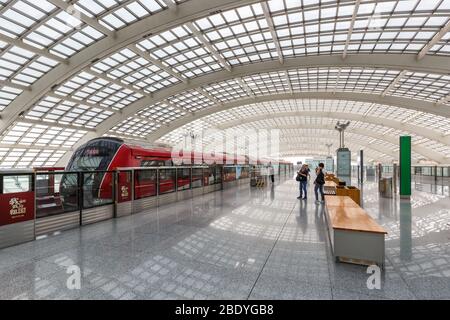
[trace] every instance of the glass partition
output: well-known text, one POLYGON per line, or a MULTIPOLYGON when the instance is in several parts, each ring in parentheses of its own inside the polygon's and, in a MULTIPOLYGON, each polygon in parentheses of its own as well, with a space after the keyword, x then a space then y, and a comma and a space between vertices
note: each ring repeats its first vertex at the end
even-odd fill
POLYGON ((247 166, 243 166, 241 169, 241 173, 239 178, 242 179, 249 178, 250 174, 249 171, 250 173, 250 168, 247 166))
POLYGON ((236 180, 236 167, 232 167, 226 166, 228 167, 223 167, 223 181, 226 182, 232 181, 236 180))
POLYGON ((36 173, 36 214, 37 218, 61 214, 68 212, 79 211, 79 192, 78 173, 36 173))
POLYGON ((430 167, 422 167, 422 171, 421 174, 425 176, 431 176, 432 174, 432 168, 430 167))
POLYGON ((203 186, 203 168, 192 168, 192 188, 198 188, 203 186))
POLYGON ((82 172, 82 188, 83 204, 83 208, 90 208, 114 203, 114 172, 82 172))
POLYGON ((191 169, 189 168, 177 168, 177 185, 178 191, 186 190, 191 188, 191 169))
POLYGON ((18 193, 28 192, 32 190, 32 178, 31 174, 28 174, 24 175, 7 175, 3 176, 3 182, 2 180, 3 190, 3 194, 18 193))
POLYGON ((213 170, 215 179, 215 184, 221 184, 222 182, 222 166, 216 166, 212 168, 214 169, 213 170))
POLYGON ((145 169, 143 170, 136 170, 134 176, 134 197, 136 200, 149 197, 156 196, 157 192, 156 186, 157 178, 157 169, 145 169))
POLYGON ((171 193, 176 191, 176 171, 175 167, 170 169, 159 169, 159 194, 164 194, 171 193))
POLYGON ((214 167, 208 167, 203 169, 203 176, 204 186, 212 185, 215 184, 214 167))

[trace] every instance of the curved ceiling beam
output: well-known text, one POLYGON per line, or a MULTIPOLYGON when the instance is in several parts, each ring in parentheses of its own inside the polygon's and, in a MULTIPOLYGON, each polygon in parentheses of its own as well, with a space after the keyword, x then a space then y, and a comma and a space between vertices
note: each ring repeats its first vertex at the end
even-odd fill
MULTIPOLYGON (((310 124, 305 126, 291 126, 273 127, 263 126, 264 129, 309 129, 317 129, 326 132, 326 134, 316 135, 307 132, 300 135, 286 135, 280 134, 280 148, 292 146, 294 144, 300 142, 310 142, 309 149, 311 146, 311 142, 315 140, 323 140, 326 142, 331 140, 339 143, 338 136, 333 126, 324 127, 317 124, 310 124)), ((346 132, 352 133, 350 142, 347 141, 346 145, 351 146, 349 145, 357 146, 359 150, 374 150, 385 154, 394 159, 398 159, 398 153, 394 152, 392 148, 380 146, 375 144, 368 144, 369 139, 374 139, 381 140, 396 146, 398 145, 398 140, 394 138, 386 137, 381 136, 370 130, 358 128, 348 128, 346 132), (355 143, 356 140, 359 143, 355 143)), ((436 161, 441 160, 442 156, 430 150, 425 150, 430 153, 437 158, 432 160, 436 161)), ((414 151, 423 156, 423 154, 414 149, 414 151)), ((426 153, 424 157, 429 157, 426 153)), ((248 122, 250 124, 256 122, 248 122)), ((320 145, 325 148, 325 145, 320 145)))
MULTIPOLYGON (((344 60, 339 56, 311 56, 286 59, 282 65, 277 61, 269 61, 234 67, 231 71, 223 70, 195 78, 158 91, 135 102, 109 118, 97 127, 98 135, 102 135, 117 124, 146 107, 166 99, 181 92, 219 82, 252 74, 284 70, 301 67, 350 67, 354 66, 363 67, 381 67, 390 69, 419 71, 427 73, 431 72, 450 73, 450 68, 446 57, 436 56, 428 56, 418 62, 413 55, 387 54, 359 54, 350 55, 344 60)), ((87 66, 95 59, 102 57, 130 44, 124 34, 125 29, 117 32, 114 41, 108 37, 71 58, 69 65, 60 65, 51 71, 34 84, 32 88, 19 96, 4 110, 0 122, 0 133, 4 131, 14 120, 28 109, 54 86, 63 82, 87 66), (96 46, 100 43, 113 46, 114 50, 108 48, 101 50, 96 46), (96 52, 97 56, 93 55, 92 51, 96 52)), ((349 100, 374 102, 384 104, 404 107, 444 116, 450 117, 450 109, 442 105, 421 100, 384 95, 364 94, 372 97, 365 100, 357 97, 361 93, 333 92, 310 92, 305 95, 312 98, 326 96, 328 100, 332 94, 337 100, 342 96, 349 96, 349 100)), ((179 121, 193 118, 197 119, 199 114, 204 114, 205 110, 201 110, 195 115, 190 114, 179 121)), ((221 109, 225 104, 217 104, 208 110, 221 109)), ((165 16, 174 16, 169 9, 165 16)), ((259 102, 258 98, 252 97, 253 102, 259 102)), ((144 21, 152 22, 146 19, 136 24, 140 24, 144 21)), ((171 24, 167 20, 165 25, 171 24)), ((288 93, 291 97, 300 93, 292 95, 288 93)), ((179 19, 178 22, 186 20, 179 19)), ((169 130, 173 130, 171 125, 169 130)))
MULTIPOLYGON (((399 141, 397 138, 387 135, 382 135, 377 133, 370 130, 359 128, 349 128, 345 131, 347 132, 365 136, 366 137, 383 141, 390 143, 398 147, 399 141)), ((412 145, 412 150, 426 159, 432 160, 438 163, 448 163, 449 159, 445 157, 441 154, 429 148, 418 145, 412 145)), ((317 129, 321 129, 328 130, 332 132, 335 132, 334 126, 319 127, 318 125, 303 125, 299 126, 290 126, 279 128, 282 129, 299 129, 306 128, 317 129)), ((362 147, 362 149, 367 146, 368 140, 362 147)), ((395 156, 391 155, 395 158, 399 158, 397 153, 395 156)))
MULTIPOLYGON (((280 152, 279 156, 281 159, 289 157, 324 157, 324 158, 328 156, 328 153, 325 151, 315 150, 303 149, 299 150, 301 149, 292 148, 292 150, 288 150, 286 151, 280 152)), ((365 163, 391 163, 392 161, 391 159, 375 160, 378 157, 366 151, 364 155, 365 159, 365 163)), ((357 156, 355 155, 353 156, 352 157, 352 161, 357 161, 357 156)))
MULTIPOLYGON (((432 109, 438 110, 435 104, 407 98, 384 96, 365 93, 339 92, 334 93, 328 92, 298 92, 293 94, 287 93, 262 96, 237 100, 225 104, 217 105, 182 118, 162 127, 157 131, 147 137, 148 141, 153 142, 161 138, 166 134, 191 122, 197 120, 214 113, 238 107, 261 102, 265 102, 281 100, 302 99, 314 99, 337 100, 355 101, 375 103, 390 105, 406 108, 412 108, 419 111, 428 112, 432 109)), ((410 132, 419 132, 421 136, 449 145, 450 145, 450 136, 445 136, 436 131, 427 128, 383 118, 371 117, 359 115, 354 115, 358 118, 349 118, 354 114, 346 113, 344 119, 367 122, 387 126, 393 127, 410 132)), ((106 120, 96 128, 95 132, 89 132, 73 146, 73 149, 92 139, 105 134, 116 124, 128 118, 123 111, 120 115, 115 115, 106 120)), ((142 105, 142 99, 127 108, 135 108, 139 104, 141 109, 147 105, 142 105)), ((337 117, 337 113, 330 113, 330 116, 337 117)), ((68 160, 66 155, 62 161, 68 160)), ((450 108, 440 108, 445 110, 450 108)), ((326 113, 321 114, 326 116, 326 113)))
POLYGON ((218 12, 258 2, 259 0, 193 0, 177 4, 176 10, 165 10, 154 15, 149 16, 113 33, 76 54, 53 69, 33 84, 29 90, 23 93, 18 97, 4 110, 0 124, 0 133, 14 121, 16 117, 25 111, 55 86, 63 82, 77 73, 88 67, 93 63, 100 59, 126 47, 131 44, 135 43, 145 37, 162 32, 188 22, 199 19, 205 16, 218 12))
MULTIPOLYGON (((212 83, 224 81, 257 73, 280 71, 302 67, 334 67, 338 68, 351 67, 378 67, 386 69, 418 71, 428 73, 432 72, 446 74, 450 73, 450 69, 447 57, 435 56, 428 56, 418 62, 414 55, 392 54, 358 54, 348 55, 344 61, 340 55, 325 56, 327 55, 300 57, 284 60, 283 65, 276 61, 268 61, 246 65, 233 67, 231 71, 223 70, 198 77, 155 92, 130 105, 106 120, 98 128, 100 136, 116 125, 146 107, 166 99, 171 96, 187 90, 198 88, 212 83)), ((73 57, 68 65, 60 65, 36 82, 31 89, 23 93, 18 97, 4 110, 0 124, 0 133, 15 120, 15 118, 30 108, 34 103, 51 90, 52 87, 63 82, 79 71, 89 66, 92 60, 105 56, 131 43, 125 39, 123 33, 126 28, 116 33, 117 37, 114 41, 111 39, 103 45, 115 45, 113 51, 108 48, 103 51, 98 49, 96 45, 91 46, 73 57), (96 57, 91 51, 96 51, 96 57), (82 68, 77 68, 80 63, 82 68), (86 59, 85 55, 91 57, 86 59)), ((439 115, 450 116, 449 108, 441 108, 442 104, 413 99, 390 96, 375 95, 370 101, 374 100, 378 103, 392 105, 398 105, 439 115)), ((339 97, 339 92, 325 92, 325 94, 332 94, 339 97)), ((166 20, 166 25, 170 24, 166 20)), ((104 39, 98 43, 103 43, 104 39)))
MULTIPOLYGON (((304 93, 286 94, 279 94, 262 96, 252 99, 244 99, 213 107, 197 112, 195 116, 185 117, 175 121, 148 136, 149 141, 154 142, 166 134, 191 122, 202 118, 208 115, 238 107, 261 102, 295 99, 311 99, 342 100, 368 102, 392 105, 400 107, 407 108, 406 104, 410 104, 410 110, 411 108, 425 112, 424 108, 432 107, 433 104, 426 106, 421 102, 416 100, 398 97, 383 97, 376 95, 364 93, 348 93, 312 92, 302 92, 304 93), (389 102, 384 99, 389 98, 389 102)), ((308 112, 306 111, 299 114, 305 116, 309 114, 314 116, 319 115, 330 117, 366 122, 395 128, 401 130, 417 133, 426 138, 450 145, 450 136, 446 137, 436 131, 423 127, 388 119, 349 113, 344 113, 332 112, 326 113, 308 112)), ((263 118, 269 116, 273 118, 274 114, 266 114, 261 116, 263 118)), ((279 113, 274 115, 281 115, 279 113)))
MULTIPOLYGON (((355 138, 352 142, 348 143, 349 146, 357 147, 359 151, 361 149, 372 150, 377 152, 388 156, 393 159, 397 159, 398 155, 389 148, 378 145, 373 144, 368 146, 366 141, 355 138)), ((318 137, 318 136, 310 134, 306 134, 298 138, 297 142, 303 142, 303 140, 308 141, 323 141, 324 143, 323 147, 325 147, 325 143, 332 141, 338 142, 339 138, 334 135, 329 134, 318 137), (301 138, 307 138, 306 140, 301 138)), ((293 142, 289 142, 289 144, 285 144, 285 147, 281 148, 280 146, 280 152, 283 152, 284 149, 288 149, 294 147, 295 147, 295 138, 293 142)))
MULTIPOLYGON (((303 124, 299 125, 277 126, 271 126, 264 123, 258 129, 268 129, 291 130, 314 129, 325 131, 327 132, 327 137, 335 137, 337 140, 338 133, 335 131, 334 126, 322 126, 319 124, 303 124)), ((383 141, 391 144, 397 147, 398 140, 392 137, 380 135, 370 130, 359 128, 354 128, 348 127, 345 132, 361 136, 368 139, 360 146, 363 148, 368 146, 368 141, 371 139, 375 139, 383 141)), ((283 146, 283 142, 288 143, 299 141, 303 141, 305 139, 302 139, 305 134, 301 132, 301 136, 296 135, 294 131, 291 136, 288 131, 288 134, 280 133, 280 141, 283 146)), ((254 124, 258 125, 258 121, 252 121, 252 117, 247 124, 250 125, 254 124)), ((306 133, 308 137, 321 138, 322 136, 313 135, 306 133)), ((230 126, 228 126, 223 130, 230 129, 234 128, 230 126)), ((250 126, 250 130, 254 128, 254 126, 250 126)), ((237 133, 239 135, 239 127, 237 133)), ((348 139, 347 142, 348 145, 348 139)))
MULTIPOLYGON (((450 136, 445 136, 436 131, 423 127, 399 121, 371 116, 365 116, 360 114, 345 112, 330 112, 308 111, 303 111, 299 112, 295 111, 296 112, 284 112, 273 114, 262 114, 255 116, 228 122, 224 125, 217 126, 217 129, 223 130, 240 125, 248 124, 252 122, 256 122, 267 119, 267 117, 273 118, 294 117, 308 117, 306 116, 321 118, 326 118, 344 120, 357 121, 405 131, 412 134, 442 143, 443 144, 450 145, 450 136)), ((303 123, 301 126, 304 127, 303 123)))
MULTIPOLYGON (((286 157, 309 157, 307 158, 323 157, 324 161, 328 155, 326 151, 320 150, 316 150, 306 149, 300 146, 299 148, 294 147, 279 153, 278 158, 282 159, 286 157)), ((380 162, 391 163, 392 160, 390 159, 374 160, 378 157, 374 155, 365 151, 364 155, 365 159, 365 163, 380 162)), ((352 154, 352 161, 357 161, 357 156, 352 154)))

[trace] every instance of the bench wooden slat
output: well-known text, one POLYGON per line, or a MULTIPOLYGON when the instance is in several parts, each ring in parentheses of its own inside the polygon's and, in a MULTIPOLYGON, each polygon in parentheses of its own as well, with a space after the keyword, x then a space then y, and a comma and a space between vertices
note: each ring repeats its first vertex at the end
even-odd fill
POLYGON ((326 204, 329 217, 330 215, 331 224, 334 230, 335 229, 357 231, 377 233, 381 233, 385 234, 387 233, 384 228, 379 225, 365 210, 361 208, 350 198, 346 196, 336 196, 330 197, 329 195, 326 199, 326 204))
POLYGON ((335 206, 346 207, 346 206, 353 207, 359 207, 359 206, 354 200, 347 196, 334 196, 326 195, 325 198, 325 202, 328 207, 332 206, 337 207, 335 206))
POLYGON ((331 187, 335 187, 338 185, 333 181, 325 181, 324 187, 328 187, 333 188, 331 187))

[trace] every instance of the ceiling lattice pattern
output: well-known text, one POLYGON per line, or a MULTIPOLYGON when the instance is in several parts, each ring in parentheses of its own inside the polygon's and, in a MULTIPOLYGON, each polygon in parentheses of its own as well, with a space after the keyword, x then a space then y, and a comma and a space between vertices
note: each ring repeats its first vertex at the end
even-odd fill
POLYGON ((286 136, 297 126, 300 131, 330 126, 337 120, 351 120, 354 131, 373 131, 377 137, 355 140, 355 148, 373 141, 372 159, 390 161, 393 154, 385 154, 383 150, 396 151, 392 140, 402 134, 413 135, 415 159, 450 163, 450 74, 447 67, 450 63, 450 0, 337 1, 299 0, 243 1, 161 0, 0 0, 0 168, 55 165, 68 152, 91 136, 110 135, 150 143, 156 141, 175 145, 186 132, 216 127, 254 128, 260 126, 287 127, 286 136), (160 21, 156 30, 134 30, 135 26, 144 21, 149 24, 160 21), (415 58, 407 66, 399 67, 389 61, 401 61, 400 55, 415 58), (344 63, 350 57, 368 57, 357 63, 344 63), (330 59, 328 64, 311 62, 308 58, 330 59), (428 59, 441 59, 442 69, 428 59), (130 40, 118 40, 121 32, 128 35, 130 40), (191 18, 193 8, 204 14, 191 18), (309 94, 312 98, 296 98, 291 96, 309 94), (421 63, 434 67, 428 71, 421 67, 421 63), (329 94, 341 94, 344 98, 334 98, 329 94), (376 64, 379 58, 386 62, 376 64))

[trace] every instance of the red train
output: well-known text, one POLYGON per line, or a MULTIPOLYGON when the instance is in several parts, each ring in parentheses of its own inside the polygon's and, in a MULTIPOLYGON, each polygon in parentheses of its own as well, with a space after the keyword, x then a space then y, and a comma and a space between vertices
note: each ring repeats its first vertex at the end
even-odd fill
MULTIPOLYGON (((156 147, 149 149, 125 143, 122 139, 106 137, 90 140, 75 151, 66 168, 66 172, 91 172, 84 174, 83 189, 83 196, 85 204, 91 202, 95 199, 111 199, 112 191, 113 175, 101 171, 111 171, 121 168, 170 167, 160 171, 159 185, 156 184, 156 171, 137 171, 135 178, 135 199, 155 195, 158 187, 160 193, 166 193, 174 190, 176 183, 179 190, 190 187, 190 176, 182 174, 175 178, 175 167, 180 165, 187 166, 208 164, 207 172, 199 176, 193 174, 192 183, 200 182, 203 178, 203 185, 208 185, 210 177, 216 179, 216 175, 220 174, 219 178, 225 181, 236 179, 236 172, 242 177, 248 177, 249 173, 248 167, 249 163, 249 158, 245 156, 234 156, 226 154, 207 154, 192 152, 178 155, 181 157, 172 158, 172 149, 156 147), (238 169, 228 171, 223 169, 224 166, 234 166, 238 169)), ((66 203, 73 202, 68 199, 76 197, 76 175, 68 173, 61 180, 61 195, 66 203)), ((285 163, 280 163, 284 171, 289 164, 285 163)), ((264 166, 269 160, 257 163, 264 166)))

